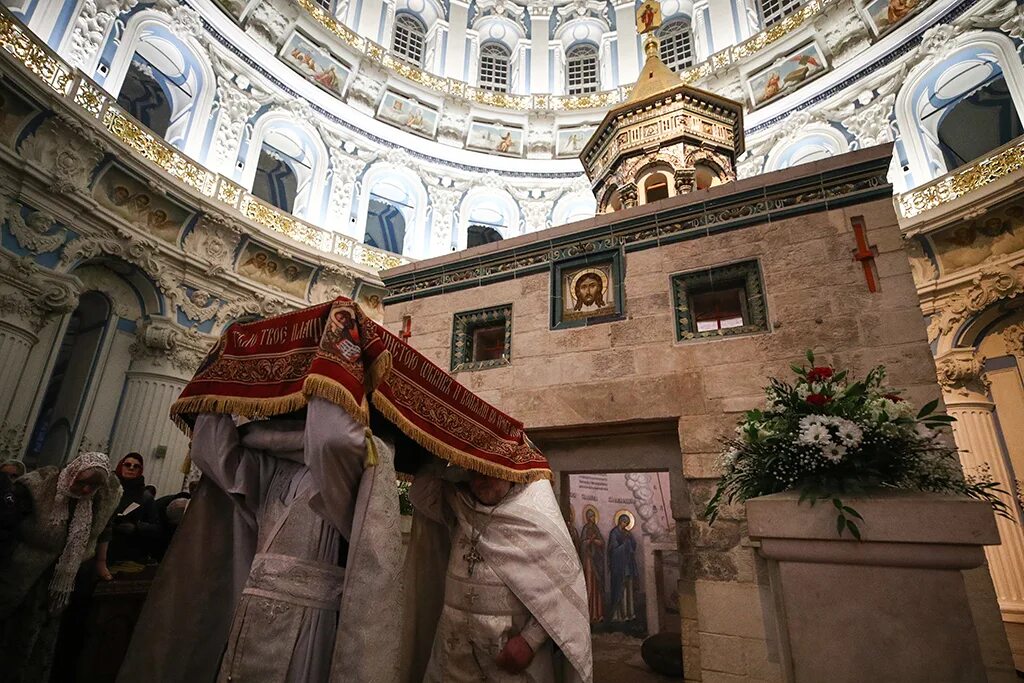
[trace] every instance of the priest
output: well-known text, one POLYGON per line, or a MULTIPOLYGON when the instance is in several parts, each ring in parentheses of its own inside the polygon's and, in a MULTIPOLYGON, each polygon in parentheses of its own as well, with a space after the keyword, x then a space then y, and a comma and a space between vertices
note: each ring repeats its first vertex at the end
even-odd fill
POLYGON ((404 676, 406 682, 457 683, 482 681, 547 683, 557 681, 592 681, 592 663, 590 633, 585 586, 579 560, 548 479, 519 483, 452 466, 435 466, 417 474, 410 496, 415 508, 411 545, 407 561, 407 590, 406 637, 416 651, 407 656, 409 667, 404 676))

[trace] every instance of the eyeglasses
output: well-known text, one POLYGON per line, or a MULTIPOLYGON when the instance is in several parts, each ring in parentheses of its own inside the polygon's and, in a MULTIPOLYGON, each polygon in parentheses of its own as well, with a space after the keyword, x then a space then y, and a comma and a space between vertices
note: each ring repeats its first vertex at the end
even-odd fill
POLYGON ((142 469, 142 466, 134 463, 127 462, 122 465, 123 469, 130 470, 142 469))

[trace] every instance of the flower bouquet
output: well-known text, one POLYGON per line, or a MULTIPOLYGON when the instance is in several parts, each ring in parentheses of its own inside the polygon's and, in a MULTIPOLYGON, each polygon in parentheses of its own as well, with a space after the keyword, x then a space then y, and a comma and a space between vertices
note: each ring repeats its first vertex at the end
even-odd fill
POLYGON ((808 367, 791 366, 797 378, 793 384, 773 378, 766 390, 767 408, 747 412, 737 427, 737 436, 723 441, 726 448, 720 464, 723 475, 704 513, 712 524, 723 505, 789 490, 799 490, 801 501, 831 500, 837 511, 836 524, 840 537, 846 530, 859 541, 861 514, 841 501, 843 495, 881 489, 912 490, 964 495, 989 502, 998 513, 1007 514, 1006 505, 995 495, 1001 492, 996 482, 979 478, 964 479, 956 450, 938 432, 955 419, 935 411, 939 402, 934 400, 915 413, 913 407, 896 392, 884 386, 885 368, 876 366, 862 381, 847 381, 848 373, 828 366, 815 366, 814 353, 807 351, 808 367))

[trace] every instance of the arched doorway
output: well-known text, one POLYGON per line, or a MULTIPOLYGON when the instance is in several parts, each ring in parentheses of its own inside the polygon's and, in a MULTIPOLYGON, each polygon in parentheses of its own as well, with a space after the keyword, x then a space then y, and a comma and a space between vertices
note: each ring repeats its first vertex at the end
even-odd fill
POLYGON ((32 467, 63 464, 72 454, 90 386, 95 377, 105 339, 109 331, 112 314, 111 304, 103 294, 93 291, 82 294, 78 306, 71 315, 58 349, 56 359, 43 395, 43 401, 31 434, 25 458, 26 464, 32 467))

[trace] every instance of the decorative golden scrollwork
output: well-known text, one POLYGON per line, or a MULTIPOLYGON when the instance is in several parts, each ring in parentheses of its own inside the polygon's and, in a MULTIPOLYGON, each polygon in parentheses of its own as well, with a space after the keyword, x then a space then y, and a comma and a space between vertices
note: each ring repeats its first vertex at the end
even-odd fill
POLYGON ((927 185, 899 195, 897 201, 901 214, 906 218, 912 218, 946 203, 964 196, 983 187, 988 184, 1024 168, 1024 142, 1020 142, 959 171, 944 176, 927 185))
POLYGON ((90 80, 83 76, 78 82, 74 92, 74 101, 85 110, 97 118, 101 115, 104 106, 109 99, 105 92, 90 80))
POLYGON ((24 30, 20 24, 6 11, 0 16, 0 45, 28 69, 61 95, 66 95, 74 76, 73 70, 61 60, 51 54, 49 50, 35 40, 34 36, 24 30))

